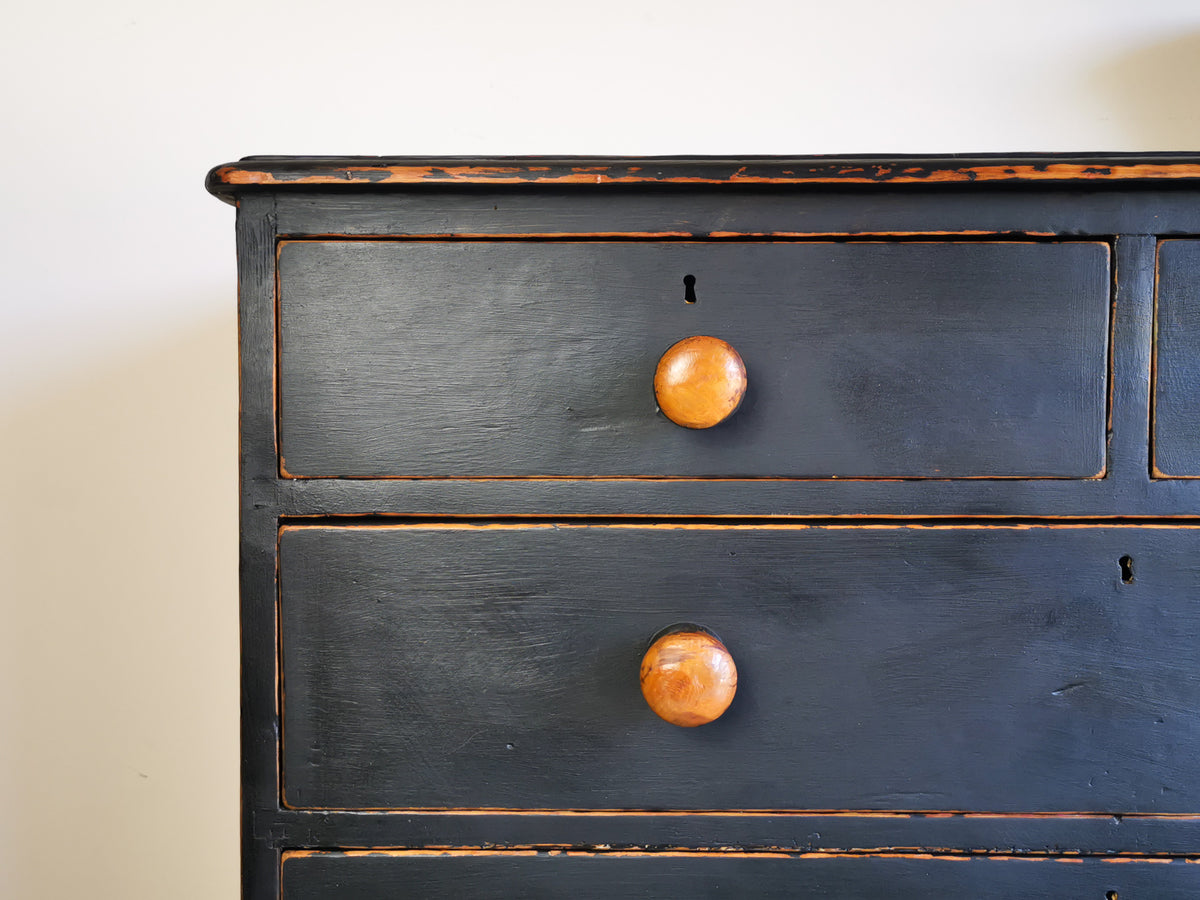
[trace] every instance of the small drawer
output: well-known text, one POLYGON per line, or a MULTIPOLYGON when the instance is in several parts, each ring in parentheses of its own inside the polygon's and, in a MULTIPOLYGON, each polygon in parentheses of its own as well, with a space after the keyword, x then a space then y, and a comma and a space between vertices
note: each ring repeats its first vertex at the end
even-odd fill
POLYGON ((1190 900, 1200 894, 1200 866, 1192 859, 1156 859, 1053 857, 1030 858, 917 854, 860 855, 755 853, 730 854, 539 852, 430 852, 396 851, 306 852, 285 853, 282 866, 282 900, 392 900, 396 898, 460 898, 466 900, 507 900, 512 897, 605 900, 620 897, 669 900, 680 898, 811 898, 817 900, 853 900, 885 896, 893 900, 927 900, 934 897, 965 898, 1053 897, 1092 900, 1190 900))
POLYGON ((1160 477, 1200 477, 1200 240, 1166 240, 1159 243, 1157 277, 1153 452, 1155 474, 1160 477))
POLYGON ((330 809, 817 810, 1157 813, 1200 812, 1194 748, 1200 745, 1200 675, 1181 662, 1195 656, 1200 528, 1146 526, 814 527, 797 526, 447 525, 287 526, 280 536, 283 800, 287 807, 330 809), (680 622, 713 632, 736 664, 736 693, 724 713, 698 728, 670 725, 651 712, 639 686, 643 657, 657 633, 680 622))
POLYGON ((278 249, 279 321, 278 425, 281 474, 294 477, 575 478, 837 478, 1096 477, 1104 471, 1110 273, 1108 244, 1089 242, 452 241, 284 240, 278 249), (655 373, 664 351, 690 336, 714 337, 732 347, 744 365, 746 386, 737 410, 714 427, 680 427, 656 408, 655 373))

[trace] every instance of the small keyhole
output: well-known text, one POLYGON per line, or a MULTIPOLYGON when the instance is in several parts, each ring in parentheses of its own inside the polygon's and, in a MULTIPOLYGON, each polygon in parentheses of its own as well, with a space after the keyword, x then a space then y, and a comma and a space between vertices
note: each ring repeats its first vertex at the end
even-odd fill
POLYGON ((1107 890, 1105 894, 1106 900, 1118 900, 1118 892, 1115 890, 1107 890))
POLYGON ((1133 559, 1130 555, 1126 555, 1119 558, 1119 563, 1121 570, 1121 579, 1123 583, 1130 584, 1134 582, 1133 559))
POLYGON ((685 288, 685 302, 691 304, 697 301, 695 290, 696 276, 689 274, 684 276, 683 281, 685 288))

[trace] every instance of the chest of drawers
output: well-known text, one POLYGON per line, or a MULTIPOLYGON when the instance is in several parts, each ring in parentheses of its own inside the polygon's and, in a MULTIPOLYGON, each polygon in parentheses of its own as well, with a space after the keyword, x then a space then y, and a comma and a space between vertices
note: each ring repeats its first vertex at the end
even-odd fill
POLYGON ((397 897, 1196 897, 1200 889, 1200 157, 806 159, 505 159, 253 158, 212 170, 208 189, 237 205, 242 404, 243 893, 248 900, 380 900, 397 897))

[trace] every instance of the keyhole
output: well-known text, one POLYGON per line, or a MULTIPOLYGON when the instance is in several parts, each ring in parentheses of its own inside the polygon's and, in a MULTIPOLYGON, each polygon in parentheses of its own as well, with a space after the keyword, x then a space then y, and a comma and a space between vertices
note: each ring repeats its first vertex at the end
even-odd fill
POLYGON ((689 274, 684 276, 683 281, 685 288, 685 297, 684 299, 686 303, 695 303, 697 300, 695 290, 696 276, 689 274))
POLYGON ((1134 582, 1133 561, 1132 556, 1126 555, 1119 558, 1119 563, 1121 570, 1121 579, 1123 583, 1130 584, 1134 582))
POLYGON ((1118 892, 1115 890, 1107 890, 1105 894, 1106 900, 1118 900, 1118 892))

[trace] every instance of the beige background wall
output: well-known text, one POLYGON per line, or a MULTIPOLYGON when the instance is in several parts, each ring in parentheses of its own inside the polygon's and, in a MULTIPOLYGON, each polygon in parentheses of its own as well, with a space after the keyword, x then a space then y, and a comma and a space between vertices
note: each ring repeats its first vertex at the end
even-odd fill
POLYGON ((235 898, 237 891, 236 349, 233 211, 202 192, 207 168, 245 154, 784 153, 1200 149, 1200 4, 1193 0, 802 2, 406 2, 56 2, 9 4, 0 33, 0 263, 0 896, 7 898, 235 898))

